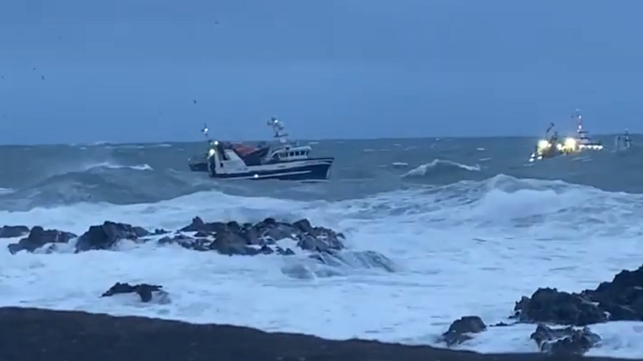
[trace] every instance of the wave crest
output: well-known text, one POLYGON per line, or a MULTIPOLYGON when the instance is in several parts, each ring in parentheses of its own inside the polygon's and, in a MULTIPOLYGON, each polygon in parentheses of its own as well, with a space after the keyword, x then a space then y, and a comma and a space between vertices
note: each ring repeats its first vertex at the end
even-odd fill
POLYGON ((405 177, 421 177, 434 174, 436 173, 464 171, 469 172, 480 172, 482 168, 478 165, 468 165, 448 160, 436 159, 428 163, 423 164, 409 171, 402 176, 405 177))

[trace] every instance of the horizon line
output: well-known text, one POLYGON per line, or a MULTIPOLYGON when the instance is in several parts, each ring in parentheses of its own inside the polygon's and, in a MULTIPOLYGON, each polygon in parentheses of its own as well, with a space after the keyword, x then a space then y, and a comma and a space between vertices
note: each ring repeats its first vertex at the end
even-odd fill
MULTIPOLYGON (((363 138, 312 138, 308 139, 304 138, 296 139, 292 139, 297 142, 333 141, 337 142, 356 141, 403 140, 417 140, 456 139, 488 139, 493 138, 508 139, 533 138, 541 139, 540 137, 521 135, 481 135, 477 136, 473 135, 463 135, 459 136, 433 136, 411 137, 385 137, 363 138)), ((97 141, 85 143, 70 142, 68 143, 10 143, 4 144, 0 143, 0 147, 12 147, 45 146, 89 146, 112 145, 135 145, 168 144, 179 144, 200 143, 205 141, 203 140, 178 141, 172 140, 165 140, 163 141, 120 142, 116 141, 97 141)), ((223 141, 231 142, 248 143, 266 142, 267 140, 250 139, 244 140, 230 140, 224 139, 223 141)), ((595 136, 601 137, 604 136, 615 136, 622 133, 595 133, 595 136)), ((643 135, 643 133, 630 133, 631 136, 643 135)))

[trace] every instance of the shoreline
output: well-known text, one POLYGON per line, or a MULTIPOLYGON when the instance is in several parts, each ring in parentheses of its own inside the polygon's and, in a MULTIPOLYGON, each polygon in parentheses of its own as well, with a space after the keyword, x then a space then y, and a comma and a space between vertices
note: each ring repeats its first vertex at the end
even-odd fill
POLYGON ((50 361, 77 360, 107 361, 133 359, 141 360, 204 361, 361 361, 510 361, 555 360, 624 361, 633 359, 598 357, 550 355, 539 353, 486 354, 426 346, 412 346, 374 341, 352 340, 339 341, 301 334, 267 332, 247 327, 207 324, 197 324, 135 316, 113 316, 105 314, 94 314, 81 311, 60 311, 34 308, 0 307, 0 334, 7 335, 0 338, 0 359, 15 361, 46 360, 50 361))

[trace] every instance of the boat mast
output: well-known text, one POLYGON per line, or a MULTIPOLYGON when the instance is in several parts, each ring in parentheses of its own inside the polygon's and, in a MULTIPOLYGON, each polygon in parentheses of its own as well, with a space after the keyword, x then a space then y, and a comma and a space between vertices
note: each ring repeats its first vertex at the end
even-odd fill
POLYGON ((279 140, 280 144, 285 144, 289 143, 288 138, 287 140, 288 135, 285 131, 284 125, 275 117, 273 117, 266 123, 273 129, 274 133, 274 137, 279 140))
POLYGON ((575 115, 572 116, 572 119, 575 119, 577 124, 577 134, 579 135, 579 139, 583 140, 584 141, 589 141, 589 137, 587 131, 583 129, 583 121, 582 116, 579 109, 576 109, 575 115))
POLYGON ((201 131, 204 135, 208 144, 212 144, 212 141, 209 136, 209 129, 207 125, 207 124, 204 123, 203 127, 201 131))
POLYGON ((583 129, 583 119, 579 109, 577 109, 576 112, 575 117, 577 124, 577 133, 580 134, 587 134, 587 131, 583 129))

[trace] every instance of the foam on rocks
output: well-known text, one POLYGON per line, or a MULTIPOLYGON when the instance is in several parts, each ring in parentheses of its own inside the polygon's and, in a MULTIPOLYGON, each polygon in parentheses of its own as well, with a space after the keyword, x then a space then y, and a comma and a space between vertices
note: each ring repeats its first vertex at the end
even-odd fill
MULTIPOLYGON (((60 312, 7 307, 0 310, 0 331, 12 337, 0 339, 0 359, 14 361, 40 359, 55 360, 90 359, 94 361, 118 359, 134 353, 153 359, 175 352, 180 360, 318 360, 504 360, 546 360, 550 354, 557 360, 572 360, 607 344, 596 330, 608 323, 643 320, 643 266, 633 271, 623 270, 609 282, 604 282, 594 289, 571 293, 551 288, 539 288, 529 297, 522 297, 503 322, 487 325, 481 316, 467 315, 455 321, 434 342, 446 348, 442 350, 426 346, 406 346, 360 341, 327 341, 316 337, 282 333, 271 334, 243 327, 199 325, 137 317, 115 318, 78 312, 60 312), (514 354, 510 357, 461 351, 461 347, 476 343, 481 338, 505 337, 509 334, 532 344, 537 354, 514 354), (526 326, 531 334, 523 334, 526 326), (504 329, 502 335, 494 330, 504 329)), ((149 230, 138 226, 108 221, 91 227, 80 236, 68 231, 40 227, 8 226, 0 227, 0 237, 18 240, 6 246, 12 257, 30 253, 71 253, 68 257, 77 258, 76 253, 107 252, 115 255, 126 243, 134 247, 151 244, 155 247, 176 247, 206 254, 210 252, 227 257, 289 257, 300 257, 328 267, 373 267, 394 274, 397 266, 384 255, 371 251, 353 251, 344 244, 345 235, 328 228, 313 226, 306 218, 292 223, 269 218, 256 223, 220 222, 206 222, 196 216, 190 224, 175 231, 161 229, 149 230)), ((184 296, 151 281, 127 279, 127 273, 110 274, 112 286, 100 284, 105 290, 102 294, 91 291, 90 299, 130 297, 130 301, 121 310, 158 304, 173 304, 172 298, 184 296)), ((80 283, 73 287, 83 288, 88 286, 80 283)))

